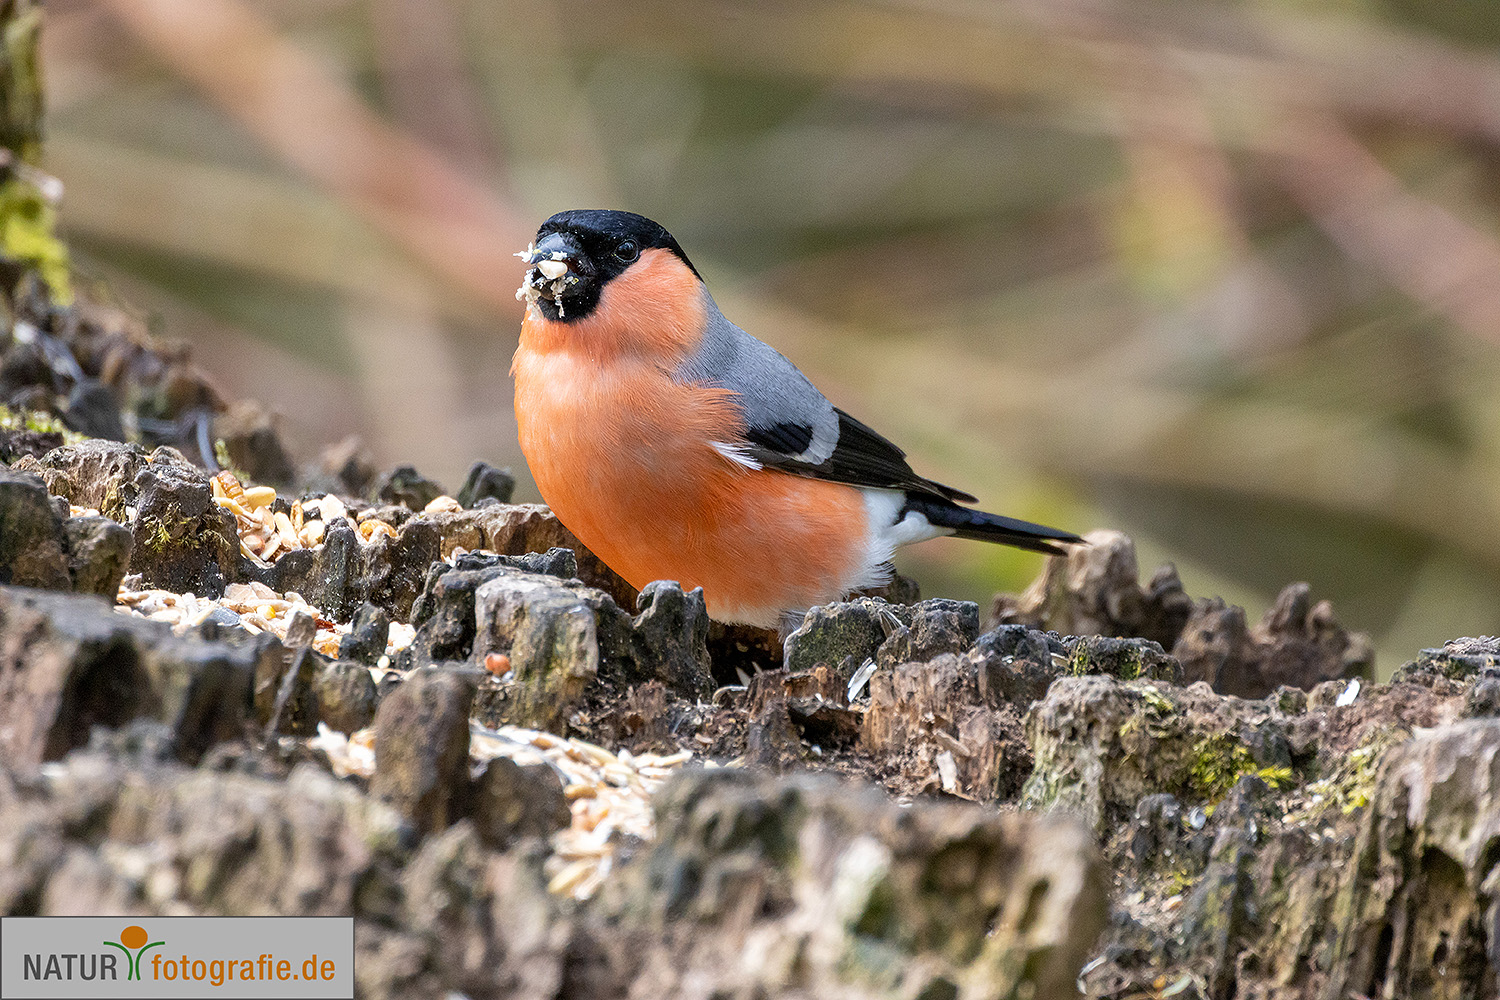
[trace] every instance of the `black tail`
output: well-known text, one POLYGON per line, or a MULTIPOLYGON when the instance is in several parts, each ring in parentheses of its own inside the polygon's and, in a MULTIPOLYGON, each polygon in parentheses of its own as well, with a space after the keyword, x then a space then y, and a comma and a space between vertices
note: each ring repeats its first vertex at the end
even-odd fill
POLYGON ((952 528, 957 537, 1003 544, 1023 549, 1063 556, 1068 552, 1062 545, 1080 543, 1084 540, 1075 534, 1033 523, 964 507, 934 496, 909 493, 901 517, 909 510, 923 514, 933 526, 952 528))

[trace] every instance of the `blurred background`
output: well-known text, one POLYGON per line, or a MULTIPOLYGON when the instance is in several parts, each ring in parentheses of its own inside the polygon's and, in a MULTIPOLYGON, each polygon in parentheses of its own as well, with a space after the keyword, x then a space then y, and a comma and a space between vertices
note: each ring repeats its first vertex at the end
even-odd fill
MULTIPOLYGON (((906 447, 918 471, 979 494, 986 508, 1081 531, 1116 526, 1137 538, 1144 572, 1170 558, 1194 596, 1225 595, 1257 618, 1281 584, 1305 578, 1349 625, 1375 634, 1382 673, 1446 637, 1500 632, 1500 8, 1491 0, 1139 0, 891 0, 884 2, 673 0, 47 0, 42 48, 49 116, 43 166, 66 184, 60 217, 82 280, 147 313, 159 335, 188 341, 227 395, 267 402, 302 459, 350 433, 361 434, 382 467, 411 462, 455 491, 474 459, 512 467, 535 500, 515 439, 508 366, 520 320, 518 251, 548 214, 570 207, 625 207, 662 221, 687 249, 730 318, 793 358, 835 401, 906 447)), ((946 539, 907 550, 902 563, 929 595, 975 598, 1022 587, 1040 568, 1040 557, 946 539)))

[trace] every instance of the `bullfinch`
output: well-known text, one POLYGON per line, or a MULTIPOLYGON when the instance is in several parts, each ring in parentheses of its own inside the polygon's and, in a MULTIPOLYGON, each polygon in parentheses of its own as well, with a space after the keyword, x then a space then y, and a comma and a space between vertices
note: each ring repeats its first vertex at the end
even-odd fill
POLYGON ((521 257, 530 265, 518 296, 528 303, 512 368, 520 443, 541 494, 565 526, 635 588, 662 579, 702 588, 711 617, 722 622, 784 627, 801 610, 889 581, 891 555, 898 546, 948 534, 1056 554, 1082 539, 1071 533, 962 506, 975 497, 915 474, 900 448, 832 403, 785 357, 723 316, 694 266, 668 230, 641 215, 611 210, 573 210, 549 217, 521 257))

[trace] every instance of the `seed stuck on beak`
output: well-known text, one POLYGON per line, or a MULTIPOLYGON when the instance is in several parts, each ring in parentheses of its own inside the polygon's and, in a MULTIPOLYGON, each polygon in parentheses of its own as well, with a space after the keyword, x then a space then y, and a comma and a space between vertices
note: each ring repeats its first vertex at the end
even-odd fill
POLYGON ((516 299, 526 301, 529 309, 535 309, 539 300, 544 297, 551 299, 558 311, 559 319, 565 315, 562 299, 565 290, 579 281, 578 275, 569 273, 567 254, 556 250, 544 259, 536 259, 543 254, 530 244, 526 251, 516 254, 528 263, 533 263, 516 295, 516 299))

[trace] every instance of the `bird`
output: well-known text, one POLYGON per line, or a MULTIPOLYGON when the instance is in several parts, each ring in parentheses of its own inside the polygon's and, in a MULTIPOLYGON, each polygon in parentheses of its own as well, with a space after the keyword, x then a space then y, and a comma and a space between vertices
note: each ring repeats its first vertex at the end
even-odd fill
POLYGON ((916 474, 899 447, 828 400, 788 358, 726 319, 678 241, 660 224, 630 211, 585 209, 559 212, 546 220, 520 258, 529 266, 517 295, 527 306, 511 368, 519 443, 541 495, 561 522, 596 556, 638 590, 657 580, 675 580, 686 590, 701 586, 711 620, 787 631, 811 608, 890 581, 892 553, 900 546, 948 534, 1057 555, 1084 540, 1069 532, 968 507, 976 497, 916 474))

